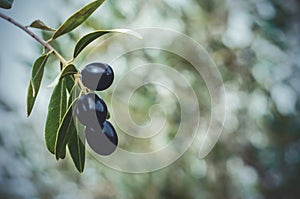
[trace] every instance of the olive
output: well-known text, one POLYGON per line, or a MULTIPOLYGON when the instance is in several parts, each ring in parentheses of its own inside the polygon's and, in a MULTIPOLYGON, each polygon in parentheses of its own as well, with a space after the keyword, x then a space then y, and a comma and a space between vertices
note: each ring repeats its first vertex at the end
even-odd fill
POLYGON ((89 145, 94 151, 100 155, 109 155, 113 153, 115 151, 118 144, 118 137, 115 130, 113 126, 109 121, 105 121, 103 124, 103 128, 96 128, 88 127, 87 125, 86 132, 86 139, 89 145))
POLYGON ((78 100, 76 104, 76 107, 75 112, 78 119, 82 124, 91 127, 95 128, 99 128, 103 126, 103 122, 106 120, 107 114, 107 107, 105 103, 99 96, 94 93, 87 93, 89 94, 82 95, 78 100))
POLYGON ((92 63, 87 65, 82 69, 81 74, 82 81, 85 86, 90 89, 93 90, 99 91, 107 89, 112 83, 114 78, 114 73, 110 65, 109 65, 105 63, 95 62, 97 63, 92 63))

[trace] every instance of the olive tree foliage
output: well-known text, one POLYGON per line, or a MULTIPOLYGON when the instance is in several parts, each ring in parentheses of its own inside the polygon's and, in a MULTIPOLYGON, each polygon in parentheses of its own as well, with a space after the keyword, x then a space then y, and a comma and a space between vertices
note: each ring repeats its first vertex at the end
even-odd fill
MULTIPOLYGON (((6 20, 21 29, 35 39, 43 48, 43 53, 33 62, 31 77, 28 87, 27 100, 27 116, 30 116, 38 94, 44 74, 44 70, 47 64, 49 57, 53 55, 60 63, 59 67, 61 71, 59 75, 55 78, 50 86, 54 88, 50 100, 48 108, 48 114, 45 125, 45 140, 47 148, 57 159, 55 160, 64 159, 66 155, 67 146, 73 161, 78 171, 82 173, 84 169, 85 159, 85 138, 79 130, 81 125, 77 120, 72 117, 73 107, 80 96, 87 88, 82 84, 78 70, 74 63, 76 59, 84 49, 85 47, 98 38, 109 33, 125 33, 134 34, 125 29, 101 30, 96 30, 83 36, 74 43, 74 48, 71 60, 67 60, 51 45, 60 37, 71 32, 87 20, 104 2, 104 0, 95 0, 80 9, 74 13, 57 28, 50 27, 40 20, 35 20, 28 26, 23 25, 6 15, 0 13, 0 17, 6 20), (30 30, 32 28, 39 29, 43 31, 47 31, 50 36, 47 41, 40 37, 30 30)), ((4 9, 8 9, 12 8, 14 0, 0 0, 0 7, 4 9)))
MULTIPOLYGON (((72 194, 76 190, 76 194, 84 193, 86 198, 230 198, 252 198, 265 199, 298 198, 300 194, 299 190, 300 158, 299 153, 300 139, 299 76, 300 72, 299 53, 299 1, 293 0, 282 1, 276 0, 232 0, 228 1, 214 0, 210 1, 202 0, 175 1, 171 0, 155 1, 125 1, 115 0, 108 1, 101 20, 91 17, 82 26, 95 29, 102 27, 109 28, 121 26, 125 23, 128 27, 159 26, 175 29, 188 35, 203 45, 212 57, 221 72, 225 85, 228 104, 227 111, 227 118, 221 138, 211 153, 204 159, 197 158, 198 146, 194 145, 180 159, 170 166, 159 171, 141 175, 132 175, 116 172, 97 163, 91 161, 88 169, 82 176, 78 177, 68 173, 68 167, 60 168, 66 180, 63 188, 45 183, 49 179, 43 179, 44 169, 34 180, 42 185, 37 187, 39 196, 46 196, 53 198, 62 193, 72 194)), ((185 68, 183 64, 177 65, 178 61, 170 56, 168 60, 155 54, 145 53, 145 59, 158 62, 165 61, 172 66, 185 68)), ((151 88, 142 89, 145 102, 152 103, 151 88)), ((209 104, 199 91, 202 104, 202 113, 209 114, 209 104)), ((77 33, 69 32, 75 42, 81 36, 77 33)), ((43 35, 48 35, 47 41, 52 37, 53 31, 47 32, 43 31, 43 35)), ((61 182, 61 178, 56 176, 51 179, 55 182, 61 182)), ((126 59, 126 63, 133 63, 134 56, 126 59)), ((56 47, 59 41, 54 40, 49 43, 56 47)), ((194 78, 194 85, 199 88, 198 80, 194 78)), ((175 128, 178 121, 174 119, 173 124, 175 128)), ((183 72, 189 73, 188 66, 183 72)), ((133 147, 140 147, 129 143, 133 147)))

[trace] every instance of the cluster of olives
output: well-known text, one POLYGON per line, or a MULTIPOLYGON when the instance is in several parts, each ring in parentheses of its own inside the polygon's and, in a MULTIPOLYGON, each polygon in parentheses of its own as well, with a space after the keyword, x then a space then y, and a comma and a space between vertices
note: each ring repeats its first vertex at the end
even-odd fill
MULTIPOLYGON (((93 92, 88 93, 83 95, 77 100, 75 112, 78 119, 82 124, 86 126, 86 139, 91 148, 97 153, 101 155, 108 155, 114 152, 118 144, 118 137, 115 130, 113 126, 110 122, 106 120, 108 112, 107 107, 105 103, 98 95, 93 92)), ((114 78, 114 74, 112 68, 108 64, 102 63, 91 63, 84 67, 81 73, 81 79, 83 84, 89 89, 95 91, 101 91, 107 89, 112 83, 114 78)))

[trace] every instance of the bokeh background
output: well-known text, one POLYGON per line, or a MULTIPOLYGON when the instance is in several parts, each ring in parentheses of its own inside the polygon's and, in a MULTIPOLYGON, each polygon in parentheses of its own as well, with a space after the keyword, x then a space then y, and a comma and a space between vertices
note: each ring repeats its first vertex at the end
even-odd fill
MULTIPOLYGON (((296 0, 210 0, 171 0, 135 1, 107 0, 83 26, 54 44, 64 56, 70 58, 74 43, 82 34, 95 29, 159 27, 169 28, 184 33, 201 44, 213 59, 221 73, 226 91, 226 119, 223 131, 217 144, 207 157, 199 159, 197 155, 198 149, 197 140, 184 155, 171 165, 158 171, 145 174, 132 174, 116 171, 101 164, 88 153, 84 174, 78 174, 70 158, 59 162, 47 151, 44 141, 44 126, 51 89, 46 87, 59 72, 58 64, 54 59, 47 67, 44 80, 32 116, 26 118, 26 94, 32 63, 41 51, 41 47, 26 34, 1 19, 0 24, 0 198, 6 199, 17 198, 43 198, 47 199, 88 198, 106 199, 113 198, 135 199, 144 198, 180 198, 219 199, 223 198, 238 199, 295 199, 300 197, 300 100, 300 21, 300 2, 296 0)), ((55 28, 70 15, 89 1, 29 0, 25 1, 16 0, 12 10, 0 10, 26 25, 38 18, 55 28)), ((185 74, 195 89, 200 102, 199 107, 204 118, 203 125, 209 120, 211 106, 207 91, 201 77, 194 75, 192 68, 186 63, 170 54, 145 52, 130 56, 126 56, 123 61, 125 67, 116 71, 126 72, 136 56, 145 61, 166 64, 185 74)), ((147 122, 149 108, 159 100, 164 100, 155 87, 147 85, 134 92, 136 96, 129 105, 133 119, 140 124, 147 122)), ((171 140, 178 127, 178 107, 175 102, 167 121, 170 127, 168 135, 171 140)), ((123 142, 123 147, 130 147, 134 150, 144 149, 149 143, 144 142, 140 143, 123 142)), ((110 89, 101 96, 106 99, 110 99, 110 89)), ((48 33, 34 32, 46 38, 48 33)), ((77 64, 84 63, 84 60, 79 60, 77 64)), ((124 86, 125 91, 131 88, 124 86)))

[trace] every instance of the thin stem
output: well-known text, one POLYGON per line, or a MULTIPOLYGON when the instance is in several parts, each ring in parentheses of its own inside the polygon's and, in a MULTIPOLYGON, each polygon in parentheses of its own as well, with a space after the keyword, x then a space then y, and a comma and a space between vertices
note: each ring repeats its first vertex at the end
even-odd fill
MULTIPOLYGON (((0 17, 11 23, 27 33, 28 34, 38 42, 45 48, 46 48, 51 52, 55 54, 55 55, 60 61, 63 65, 63 67, 67 65, 69 62, 61 56, 61 54, 54 49, 49 43, 42 39, 37 35, 31 31, 25 26, 24 26, 18 22, 11 18, 7 16, 0 12, 0 17)), ((74 74, 74 77, 83 91, 84 93, 88 92, 88 90, 81 81, 80 74, 74 74)), ((72 58, 71 63, 73 60, 72 58)))
POLYGON ((54 49, 51 45, 42 39, 37 35, 31 31, 26 27, 21 24, 13 19, 7 16, 0 12, 0 17, 11 23, 24 31, 28 34, 43 46, 48 49, 55 54, 56 57, 62 62, 64 66, 67 65, 68 62, 54 49))
POLYGON ((78 84, 83 92, 85 94, 89 92, 88 88, 86 88, 82 82, 80 76, 82 76, 78 73, 76 74, 74 74, 75 80, 78 84))

